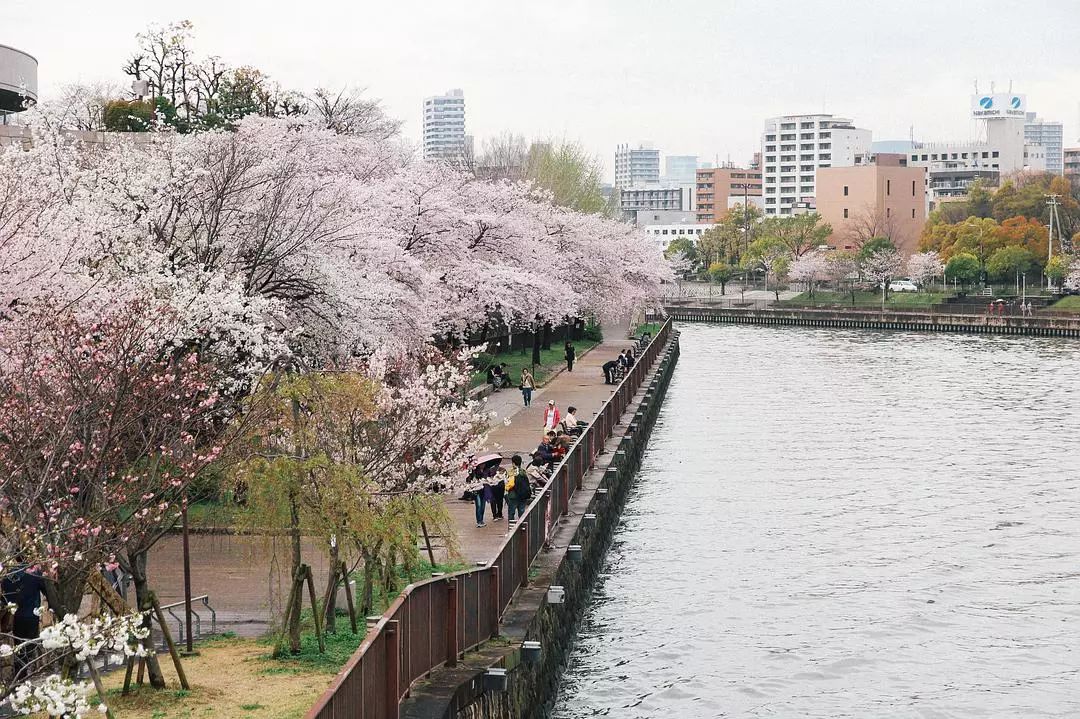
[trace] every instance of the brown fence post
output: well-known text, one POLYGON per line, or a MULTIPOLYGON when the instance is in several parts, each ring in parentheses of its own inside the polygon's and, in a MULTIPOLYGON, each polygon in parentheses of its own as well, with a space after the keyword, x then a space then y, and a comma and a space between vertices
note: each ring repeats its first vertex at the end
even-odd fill
POLYGON ((447 579, 448 586, 447 623, 447 652, 446 665, 452 667, 456 665, 459 652, 458 637, 458 621, 459 607, 458 582, 456 578, 447 579))
POLYGON ((387 719, 399 719, 399 701, 400 643, 399 620, 388 620, 383 631, 386 643, 386 661, 387 673, 386 677, 387 719))
POLYGON ((522 587, 528 586, 529 564, 529 545, 528 522, 522 521, 519 526, 518 537, 520 547, 519 554, 519 563, 523 570, 520 585, 522 587))
POLYGON ((497 566, 491 566, 492 576, 492 594, 491 599, 494 619, 491 637, 493 638, 499 635, 500 615, 501 615, 500 608, 501 591, 500 582, 500 568, 497 566))

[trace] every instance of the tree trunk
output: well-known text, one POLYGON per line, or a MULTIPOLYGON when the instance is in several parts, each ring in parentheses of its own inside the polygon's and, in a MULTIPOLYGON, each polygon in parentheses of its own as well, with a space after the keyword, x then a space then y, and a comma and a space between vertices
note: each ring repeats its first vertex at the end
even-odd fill
POLYGON ((340 576, 340 567, 339 548, 336 540, 331 540, 329 548, 329 563, 330 569, 323 609, 324 625, 325 632, 336 633, 336 593, 340 576))
POLYGON ((539 366, 541 362, 541 329, 539 325, 534 326, 532 348, 532 365, 539 366))
MULTIPOLYGON (((288 497, 290 509, 290 532, 292 563, 291 575, 294 585, 294 590, 299 581, 301 560, 301 543, 298 502, 295 490, 290 490, 288 497)), ((301 651, 300 632, 300 608, 302 604, 302 591, 297 598, 297 604, 287 618, 290 652, 296 654, 301 651)), ((316 607, 312 607, 312 611, 316 611, 316 607)))
POLYGON ((546 321, 543 326, 542 343, 542 350, 550 350, 551 346, 551 337, 553 328, 551 321, 546 321))
MULTIPOLYGON (((143 613, 143 626, 149 630, 152 625, 152 601, 147 576, 147 552, 140 552, 129 555, 129 564, 136 595, 136 604, 143 613)), ((166 685, 162 672, 152 645, 152 638, 148 637, 145 641, 147 649, 147 655, 145 659, 150 685, 155 689, 164 689, 166 685)))

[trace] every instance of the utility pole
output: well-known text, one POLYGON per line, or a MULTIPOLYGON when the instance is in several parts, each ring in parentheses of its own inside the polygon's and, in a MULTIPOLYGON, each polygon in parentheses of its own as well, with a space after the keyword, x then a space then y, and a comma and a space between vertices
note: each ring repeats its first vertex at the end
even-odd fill
MULTIPOLYGON (((1055 222, 1059 225, 1059 233, 1060 231, 1060 221, 1058 217, 1057 209, 1060 203, 1059 201, 1060 195, 1056 194, 1046 194, 1047 204, 1050 209, 1049 215, 1048 234, 1048 254, 1047 263, 1053 256, 1053 246, 1055 222)), ((1047 277, 1048 287, 1050 286, 1050 281, 1047 277)), ((1061 251, 1064 252, 1063 246, 1061 251)))

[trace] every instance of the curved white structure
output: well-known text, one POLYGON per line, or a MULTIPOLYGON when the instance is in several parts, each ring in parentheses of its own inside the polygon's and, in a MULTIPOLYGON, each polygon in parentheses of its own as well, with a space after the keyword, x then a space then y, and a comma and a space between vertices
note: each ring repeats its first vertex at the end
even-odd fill
POLYGON ((0 44, 0 115, 21 111, 38 100, 38 62, 34 57, 20 50, 0 44))

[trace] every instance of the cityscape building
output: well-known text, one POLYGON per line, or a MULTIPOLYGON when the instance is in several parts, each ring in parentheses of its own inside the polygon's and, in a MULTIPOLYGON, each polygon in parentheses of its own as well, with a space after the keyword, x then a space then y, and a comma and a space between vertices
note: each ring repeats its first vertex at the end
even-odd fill
POLYGON ((732 205, 745 201, 750 202, 750 197, 760 198, 762 194, 762 175, 760 171, 729 166, 717 168, 696 170, 696 220, 701 223, 716 224, 732 205))
POLYGON ((467 155, 468 150, 465 129, 465 101, 462 89, 452 89, 445 94, 425 98, 423 112, 424 117, 423 134, 423 156, 425 160, 441 160, 460 163, 467 155))
POLYGON ((817 171, 816 210, 834 230, 828 242, 833 248, 850 250, 857 249, 864 242, 876 236, 887 236, 905 254, 914 253, 927 218, 926 185, 926 167, 909 166, 905 155, 897 154, 863 155, 854 166, 822 168, 817 171))
POLYGON ((856 157, 869 153, 872 134, 870 130, 855 127, 852 120, 827 114, 776 116, 766 121, 761 145, 763 197, 766 215, 792 215, 798 204, 810 202, 815 194, 815 174, 818 168, 855 165, 856 157))
POLYGON ((641 143, 636 149, 626 144, 618 145, 615 152, 615 167, 614 186, 618 188, 626 188, 634 186, 660 182, 660 152, 648 143, 641 143))
POLYGON ((7 116, 19 112, 36 103, 38 99, 38 63, 34 57, 23 51, 4 45, 0 45, 0 122, 6 122, 7 116))
POLYGON ((1024 137, 1026 145, 1035 146, 1042 146, 1045 150, 1045 161, 1046 171, 1059 175, 1064 173, 1064 159, 1063 155, 1064 143, 1063 123, 1056 121, 1051 121, 1038 118, 1036 112, 1027 112, 1024 128, 1024 137))
POLYGON ((695 173, 698 168, 698 157, 691 155, 670 155, 665 157, 664 162, 664 170, 663 181, 668 182, 682 184, 693 184, 695 181, 695 173))
POLYGON ((1067 148, 1063 150, 1063 172, 1065 176, 1071 179, 1075 182, 1080 182, 1080 146, 1073 148, 1067 148))
POLYGON ((642 211, 681 211, 690 212, 694 210, 693 193, 693 185, 667 184, 655 183, 651 184, 619 188, 619 208, 622 216, 625 220, 636 223, 639 215, 642 211))

